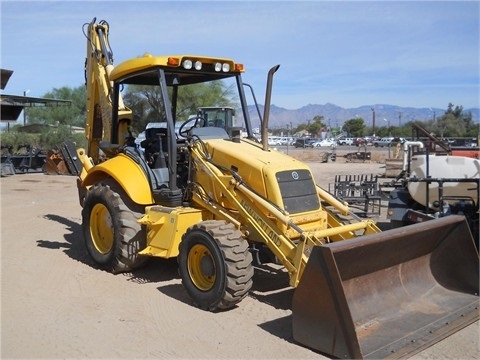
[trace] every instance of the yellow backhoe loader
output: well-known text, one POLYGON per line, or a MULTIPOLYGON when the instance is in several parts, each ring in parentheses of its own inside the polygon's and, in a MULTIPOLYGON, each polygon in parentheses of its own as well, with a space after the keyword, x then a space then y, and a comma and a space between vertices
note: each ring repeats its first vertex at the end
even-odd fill
MULTIPOLYGON (((453 216, 380 233, 374 221, 358 219, 344 224, 338 214, 351 215, 348 206, 315 184, 311 171, 307 165, 268 147, 267 132, 273 77, 279 66, 275 66, 268 72, 264 113, 261 119, 261 141, 254 136, 243 80, 244 66, 231 59, 188 55, 154 56, 149 54, 125 61, 114 67, 108 39, 109 27, 107 21, 85 23, 87 54, 85 70, 87 92, 86 149, 75 149, 72 143, 64 143, 74 169, 78 169, 78 187, 86 249, 98 267, 116 273, 139 267, 148 257, 177 258, 183 286, 199 308, 211 311, 231 308, 247 296, 252 284, 255 263, 278 262, 288 271, 290 286, 296 287, 292 307, 293 337, 298 343, 330 356, 346 358, 379 357, 404 357, 415 353, 478 319, 479 261, 472 237, 463 217, 453 216), (235 123, 228 129, 212 126, 200 115, 183 122, 176 133, 181 103, 196 85, 220 82, 228 89, 235 89, 235 123), (146 134, 144 152, 138 149, 129 131, 135 116, 122 99, 122 91, 133 85, 141 86, 144 94, 155 91, 158 121, 167 123, 166 127, 146 134)), ((231 104, 210 104, 214 106, 227 106, 231 104)))

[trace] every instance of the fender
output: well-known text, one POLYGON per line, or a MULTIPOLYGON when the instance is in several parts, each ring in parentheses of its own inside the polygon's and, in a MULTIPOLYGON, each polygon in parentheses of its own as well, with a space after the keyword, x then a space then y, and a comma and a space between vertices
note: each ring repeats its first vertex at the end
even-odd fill
POLYGON ((139 165, 129 157, 123 154, 118 154, 118 155, 103 162, 91 168, 85 178, 82 184, 85 187, 90 186, 108 177, 114 178, 127 194, 135 203, 143 205, 149 205, 154 204, 154 200, 151 191, 150 185, 147 176, 139 165))

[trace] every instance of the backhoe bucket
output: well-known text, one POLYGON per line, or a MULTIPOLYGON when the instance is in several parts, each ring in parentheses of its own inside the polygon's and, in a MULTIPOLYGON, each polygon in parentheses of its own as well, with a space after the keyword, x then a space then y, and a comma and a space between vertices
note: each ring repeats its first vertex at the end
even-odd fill
POLYGON ((293 336, 297 342, 323 353, 340 358, 405 358, 417 353, 479 319, 479 258, 468 225, 463 216, 451 215, 440 219, 398 228, 384 232, 316 247, 312 251, 300 282, 294 294, 292 308, 293 336))

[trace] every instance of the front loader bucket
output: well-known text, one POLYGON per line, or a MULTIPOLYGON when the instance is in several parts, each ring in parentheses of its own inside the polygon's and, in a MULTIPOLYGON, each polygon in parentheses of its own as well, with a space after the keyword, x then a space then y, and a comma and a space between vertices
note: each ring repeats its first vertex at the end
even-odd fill
POLYGON ((292 310, 293 336, 296 341, 308 347, 329 355, 340 358, 402 358, 411 356, 479 319, 479 258, 469 228, 463 216, 452 215, 443 218, 357 238, 314 247, 293 298, 292 310))

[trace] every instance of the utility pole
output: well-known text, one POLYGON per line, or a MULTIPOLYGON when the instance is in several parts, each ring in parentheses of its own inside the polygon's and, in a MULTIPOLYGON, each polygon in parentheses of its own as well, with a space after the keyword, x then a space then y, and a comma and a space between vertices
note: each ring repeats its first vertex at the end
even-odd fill
POLYGON ((375 138, 375 111, 374 107, 371 108, 372 112, 372 124, 373 138, 375 138))
POLYGON ((429 108, 430 111, 433 112, 433 120, 434 126, 438 125, 436 123, 436 113, 434 109, 433 108, 429 108))
POLYGON ((287 122, 287 156, 289 153, 290 140, 293 132, 292 123, 291 121, 289 125, 287 122))
MULTIPOLYGON (((26 124, 26 110, 24 106, 23 111, 23 126, 27 125, 26 124)), ((24 90, 23 95, 25 98, 26 96, 30 90, 24 90)))

